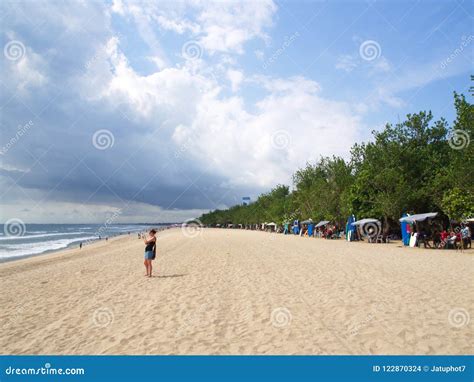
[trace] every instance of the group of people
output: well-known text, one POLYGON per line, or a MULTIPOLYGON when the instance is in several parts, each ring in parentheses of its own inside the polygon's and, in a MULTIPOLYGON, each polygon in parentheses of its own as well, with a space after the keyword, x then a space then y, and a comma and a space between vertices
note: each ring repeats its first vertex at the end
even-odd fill
POLYGON ((336 239, 344 237, 344 230, 339 229, 338 225, 330 224, 328 223, 316 228, 314 223, 301 223, 298 221, 296 219, 290 227, 290 223, 285 223, 282 228, 277 230, 277 233, 282 233, 286 235, 291 234, 299 235, 301 237, 318 237, 328 239, 336 239))
POLYGON ((416 246, 421 246, 422 244, 425 248, 448 249, 466 249, 471 248, 471 241, 472 241, 470 228, 468 224, 462 223, 462 224, 454 228, 448 230, 442 227, 435 225, 425 225, 420 228, 418 227, 411 233, 416 235, 416 246))
POLYGON ((435 248, 444 249, 454 249, 461 245, 463 249, 471 248, 471 234, 470 229, 468 225, 463 224, 454 230, 446 231, 448 230, 444 229, 440 232, 438 231, 434 231, 433 236, 433 243, 435 248))

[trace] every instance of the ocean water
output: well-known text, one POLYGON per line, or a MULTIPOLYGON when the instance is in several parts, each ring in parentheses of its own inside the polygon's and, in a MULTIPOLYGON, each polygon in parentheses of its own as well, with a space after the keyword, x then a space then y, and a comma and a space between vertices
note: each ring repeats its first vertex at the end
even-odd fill
POLYGON ((99 236, 103 240, 107 237, 112 237, 130 233, 135 235, 146 230, 151 226, 148 224, 119 224, 104 226, 106 225, 82 224, 27 224, 14 227, 2 224, 0 232, 0 262, 8 261, 46 253, 72 247, 78 247, 81 242, 85 245, 94 241, 99 240, 99 236))

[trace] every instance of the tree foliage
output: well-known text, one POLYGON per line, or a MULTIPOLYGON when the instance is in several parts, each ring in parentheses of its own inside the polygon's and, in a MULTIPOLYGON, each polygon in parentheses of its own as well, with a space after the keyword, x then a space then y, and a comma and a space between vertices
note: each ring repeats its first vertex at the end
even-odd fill
POLYGON ((216 210, 203 215, 200 219, 204 224, 254 224, 273 221, 279 224, 295 219, 331 220, 342 225, 350 213, 360 218, 370 217, 382 219, 385 227, 398 226, 398 220, 404 212, 415 213, 438 211, 452 219, 459 220, 474 215, 474 184, 472 174, 474 166, 474 144, 470 142, 474 135, 474 106, 467 101, 464 96, 454 93, 454 104, 456 111, 456 118, 451 128, 443 118, 434 122, 432 112, 422 112, 407 115, 406 120, 393 125, 388 123, 382 131, 374 131, 372 141, 352 146, 350 161, 337 157, 323 157, 315 164, 307 163, 305 167, 297 170, 293 176, 293 188, 291 192, 288 186, 278 185, 268 193, 260 195, 256 201, 247 206, 235 206, 227 210, 216 210))

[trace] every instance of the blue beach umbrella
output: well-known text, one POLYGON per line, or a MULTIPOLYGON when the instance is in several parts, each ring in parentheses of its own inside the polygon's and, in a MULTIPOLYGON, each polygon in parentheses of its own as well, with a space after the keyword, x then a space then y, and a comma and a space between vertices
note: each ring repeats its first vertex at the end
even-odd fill
POLYGON ((356 221, 356 219, 354 215, 350 215, 347 221, 346 228, 346 240, 348 241, 352 241, 354 240, 354 236, 356 229, 356 225, 355 227, 352 223, 356 221))
MULTIPOLYGON (((410 245, 409 244, 410 239, 410 235, 408 231, 407 230, 408 223, 406 221, 402 221, 401 224, 401 231, 403 244, 406 246, 410 245)), ((405 214, 403 214, 403 217, 407 217, 408 216, 405 212, 405 214)))

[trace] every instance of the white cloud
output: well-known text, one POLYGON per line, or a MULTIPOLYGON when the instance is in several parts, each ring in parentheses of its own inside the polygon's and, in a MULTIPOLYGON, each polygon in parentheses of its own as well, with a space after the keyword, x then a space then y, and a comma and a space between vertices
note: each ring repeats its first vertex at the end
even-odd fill
POLYGON ((243 73, 240 71, 232 69, 227 70, 227 76, 229 80, 231 83, 231 88, 233 92, 237 92, 239 89, 242 82, 244 78, 243 73))
MULTIPOLYGON (((309 159, 316 159, 319 155, 346 154, 356 138, 361 125, 359 119, 349 104, 324 99, 320 94, 321 90, 319 84, 302 76, 287 78, 275 78, 256 76, 249 80, 262 89, 267 94, 255 103, 257 109, 251 111, 246 106, 243 98, 235 96, 224 96, 212 78, 193 73, 188 67, 167 68, 146 76, 140 75, 131 68, 125 55, 120 49, 118 39, 111 39, 107 45, 110 67, 107 74, 101 73, 101 78, 106 80, 99 86, 95 82, 92 89, 98 100, 107 100, 112 105, 127 104, 131 112, 145 124, 160 125, 160 121, 167 120, 168 128, 173 130, 172 139, 168 146, 182 147, 193 159, 193 164, 203 170, 227 179, 226 185, 253 187, 270 187, 277 183, 290 181, 292 172, 309 159), (274 134, 279 131, 287 131, 291 144, 280 149, 274 145, 274 134)), ((237 91, 243 80, 242 72, 229 68, 226 73, 231 82, 232 90, 237 91)))
POLYGON ((338 59, 336 63, 336 69, 338 69, 342 70, 346 72, 350 72, 354 70, 358 65, 358 61, 356 57, 351 55, 343 55, 338 58, 338 59))
POLYGON ((229 52, 242 54, 244 43, 255 38, 269 39, 264 30, 272 25, 272 20, 277 8, 272 0, 268 0, 237 2, 229 1, 222 2, 190 1, 167 3, 140 3, 139 7, 135 2, 115 0, 111 7, 112 11, 124 17, 131 17, 135 22, 143 39, 151 46, 156 47, 160 45, 153 29, 154 23, 165 31, 172 31, 179 34, 189 33, 201 43, 204 49, 211 55, 217 52, 229 52))
POLYGON ((11 69, 15 80, 17 84, 17 88, 21 93, 31 88, 44 86, 48 81, 46 73, 46 64, 44 59, 30 48, 28 48, 24 57, 17 62, 11 64, 11 69))

